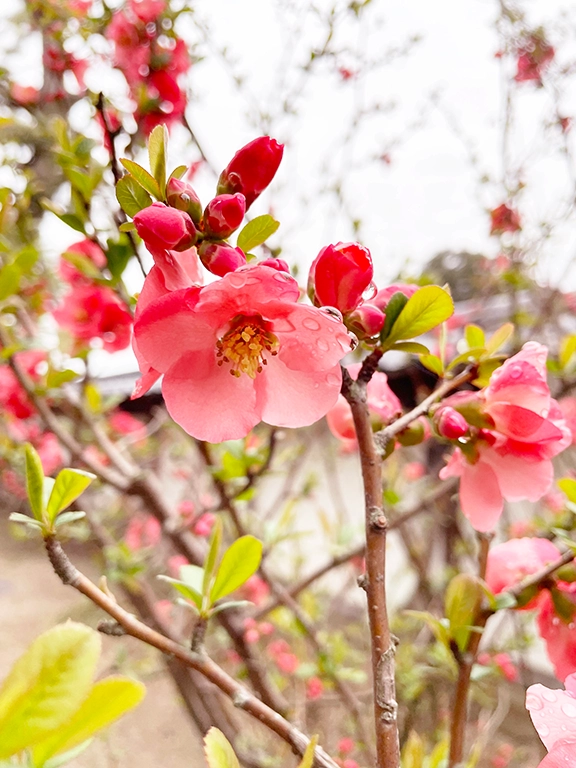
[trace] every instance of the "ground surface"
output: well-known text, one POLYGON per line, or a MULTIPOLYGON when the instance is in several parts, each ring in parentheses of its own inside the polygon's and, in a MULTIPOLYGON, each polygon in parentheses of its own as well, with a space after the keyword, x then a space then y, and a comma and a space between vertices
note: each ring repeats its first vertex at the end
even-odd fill
MULTIPOLYGON (((164 672, 158 657, 140 649, 132 662, 136 641, 125 639, 104 638, 103 673, 133 673, 145 682, 147 689, 146 699, 137 709, 107 731, 105 738, 93 742, 83 755, 70 764, 71 768, 132 768, 135 762, 141 768, 205 768, 200 741, 182 710, 170 678, 164 672)), ((0 681, 5 677, 12 663, 41 632, 69 618, 95 626, 99 617, 72 589, 64 587, 51 572, 40 545, 36 542, 15 541, 10 535, 5 520, 0 516, 0 681)), ((90 571, 91 564, 80 558, 79 566, 90 571)))

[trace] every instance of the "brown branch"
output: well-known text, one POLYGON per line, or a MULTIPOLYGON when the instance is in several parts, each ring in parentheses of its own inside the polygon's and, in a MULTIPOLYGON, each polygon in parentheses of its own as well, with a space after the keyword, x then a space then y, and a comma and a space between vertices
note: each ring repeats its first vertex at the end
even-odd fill
MULTIPOLYGON (((111 598, 98 588, 71 563, 57 540, 50 536, 45 539, 47 553, 55 572, 65 585, 69 585, 87 597, 116 621, 125 633, 157 649, 167 655, 176 658, 186 666, 200 673, 230 698, 236 707, 245 711, 279 736, 292 747, 297 754, 303 755, 310 739, 275 711, 259 700, 243 686, 231 677, 210 658, 202 653, 192 653, 174 641, 147 626, 122 608, 111 598)), ((318 768, 337 768, 336 764, 321 747, 316 747, 314 765, 318 768)))
POLYGON ((359 449, 365 497, 366 561, 366 577, 363 584, 367 597, 370 632, 374 696, 374 708, 377 755, 377 768, 399 768, 400 762, 394 671, 395 641, 390 630, 387 607, 385 576, 387 519, 382 506, 382 486, 381 463, 372 431, 370 417, 366 400, 366 381, 351 382, 344 377, 343 393, 351 407, 359 449))

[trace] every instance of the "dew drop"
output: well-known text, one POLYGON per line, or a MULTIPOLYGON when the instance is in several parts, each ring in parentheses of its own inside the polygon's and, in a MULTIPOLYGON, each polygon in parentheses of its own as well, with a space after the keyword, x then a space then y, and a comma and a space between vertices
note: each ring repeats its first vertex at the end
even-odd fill
POLYGON ((518 366, 512 366, 510 373, 511 378, 516 379, 520 378, 522 374, 522 368, 518 366))
POLYGON ((329 373, 326 377, 326 383, 331 386, 336 386, 340 384, 341 380, 339 376, 333 373, 329 373))
POLYGON ((545 690, 542 694, 542 697, 548 702, 552 703, 556 702, 557 698, 557 696, 554 692, 549 690, 545 690))
POLYGON ((341 312, 337 308, 329 306, 320 307, 320 311, 324 312, 327 316, 331 318, 332 320, 342 322, 343 318, 341 312))
POLYGON ((321 351, 326 352, 329 350, 330 346, 328 342, 323 338, 318 338, 316 342, 317 347, 321 350, 321 351))
POLYGON ((280 318, 275 319, 273 323, 273 332, 286 333, 290 333, 295 331, 295 327, 293 323, 287 318, 278 317, 280 318))
POLYGON ((350 349, 353 350, 357 348, 359 344, 359 341, 355 334, 351 332, 349 332, 347 339, 350 343, 350 349))
POLYGON ((261 283, 260 279, 252 275, 249 276, 245 278, 245 285, 256 285, 261 283))
POLYGON ((371 282, 362 294, 363 300, 367 301, 375 297, 378 290, 375 284, 371 282))
POLYGON ((576 705, 569 703, 565 703, 561 705, 562 712, 568 717, 572 718, 576 717, 576 705))
POLYGON ((315 389, 319 388, 319 384, 317 383, 315 383, 314 386, 315 389))
POLYGON ((288 273, 281 271, 276 271, 273 277, 274 280, 281 283, 292 282, 293 278, 288 273))
POLYGON ((542 709, 543 705, 540 697, 533 695, 535 694, 528 693, 526 697, 526 705, 527 709, 537 711, 542 709))
POLYGON ((244 286, 246 279, 243 274, 237 272, 233 272, 228 274, 228 280, 232 286, 236 288, 240 288, 244 286))
POLYGON ((546 737, 549 733, 550 732, 548 726, 542 723, 539 727, 538 731, 540 736, 542 737, 546 737))
POLYGON ((318 331, 320 328, 320 323, 312 317, 307 317, 302 321, 302 325, 309 330, 314 331, 318 331))

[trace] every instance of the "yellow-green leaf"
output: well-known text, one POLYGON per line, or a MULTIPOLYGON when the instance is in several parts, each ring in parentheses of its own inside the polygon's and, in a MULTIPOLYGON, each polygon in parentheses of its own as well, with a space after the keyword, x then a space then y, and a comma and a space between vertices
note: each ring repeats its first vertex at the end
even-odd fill
POLYGON ((26 485, 28 500, 35 519, 39 520, 43 520, 44 508, 43 494, 44 488, 44 474, 40 458, 36 450, 31 444, 27 443, 25 447, 26 485))
POLYGON ((508 339, 514 334, 514 325, 511 323, 505 323, 495 331, 486 343, 486 349, 489 355, 493 355, 499 348, 503 346, 508 339))
POLYGON ((464 332, 466 342, 469 348, 479 348, 485 346, 485 337, 484 330, 475 324, 466 325, 464 332))
POLYGON ((144 685, 131 679, 120 677, 108 677, 94 685, 88 695, 74 715, 47 738, 43 740, 34 747, 32 754, 35 768, 40 768, 51 756, 65 752, 81 744, 112 723, 140 703, 146 693, 144 685))
POLYGON ((559 362, 561 369, 565 369, 568 365, 576 352, 576 335, 572 334, 564 337, 561 343, 559 355, 559 362))
POLYGON ((212 603, 234 591, 247 581, 258 569, 262 555, 262 543, 250 534, 236 540, 224 554, 220 565, 217 571, 215 581, 210 593, 210 599, 212 603))
POLYGON ((430 354, 420 355, 419 359, 422 365, 437 375, 441 377, 444 375, 444 367, 442 361, 437 356, 430 354))
POLYGON ((478 578, 470 574, 462 573, 455 576, 448 585, 445 597, 445 607, 446 615, 450 623, 450 633, 461 651, 465 651, 472 626, 475 621, 477 612, 483 596, 483 590, 478 578))
POLYGON ((240 768, 240 764, 231 745, 222 732, 213 726, 204 737, 204 749, 206 758, 209 768, 240 768))
POLYGON ((394 341, 414 338, 430 331, 446 320, 453 314, 454 306, 451 296, 443 289, 438 286, 430 285, 418 289, 408 300, 395 322, 386 341, 388 345, 394 341))
POLYGON ((298 768, 312 768, 314 760, 314 752, 318 742, 318 735, 313 736, 306 749, 298 768))
POLYGON ((202 590, 203 595, 208 599, 211 589, 211 585, 215 574, 217 558, 219 554, 222 537, 222 524, 221 520, 218 516, 211 534, 209 548, 204 567, 202 590))
POLYGON ((40 742, 69 720, 78 709, 90 691, 100 651, 101 643, 98 633, 83 625, 71 622, 53 628, 39 636, 15 664, 0 689, 0 759, 5 759, 40 742))
POLYGON ((166 184, 166 149, 168 134, 165 125, 162 124, 155 127, 149 135, 148 144, 148 152, 151 172, 157 183, 163 196, 166 184))
POLYGON ((149 194, 137 181, 131 174, 125 174, 118 182, 116 186, 116 196, 121 207, 126 214, 132 218, 142 210, 152 204, 152 199, 149 194))
POLYGON ((139 185, 158 200, 162 200, 162 193, 156 179, 147 171, 141 166, 135 162, 126 158, 122 158, 120 161, 132 177, 137 181, 139 185))
POLYGON ((59 472, 49 498, 46 511, 49 519, 53 521, 59 513, 65 509, 77 499, 96 477, 93 473, 77 469, 65 468, 59 472))
POLYGON ((265 242, 270 236, 276 232, 280 225, 280 223, 267 213, 256 217, 247 223, 238 235, 237 245, 246 253, 265 242))

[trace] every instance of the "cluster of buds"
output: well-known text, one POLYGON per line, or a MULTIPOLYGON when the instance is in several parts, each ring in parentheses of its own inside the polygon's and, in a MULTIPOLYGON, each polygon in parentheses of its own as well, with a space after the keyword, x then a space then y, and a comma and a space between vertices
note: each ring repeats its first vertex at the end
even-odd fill
MULTIPOLYGON (((185 251, 196 245, 202 264, 212 273, 221 277, 245 265, 247 257, 240 248, 231 246, 226 240, 242 225, 247 208, 273 179, 282 158, 283 146, 270 137, 259 137, 238 151, 220 177, 217 195, 203 208, 198 195, 190 184, 174 177, 169 179, 166 189, 166 204, 157 201, 134 216, 134 223, 138 233, 152 253, 160 251, 185 251)), ((288 272, 287 264, 278 259, 267 259, 264 264, 288 272)))
POLYGON ((114 43, 114 65, 123 72, 129 85, 131 96, 136 103, 135 120, 146 135, 157 125, 161 123, 168 125, 178 122, 182 119, 186 106, 186 96, 178 81, 180 76, 188 70, 191 64, 185 43, 171 30, 172 20, 168 13, 168 0, 129 0, 125 8, 115 12, 105 34, 114 43))

